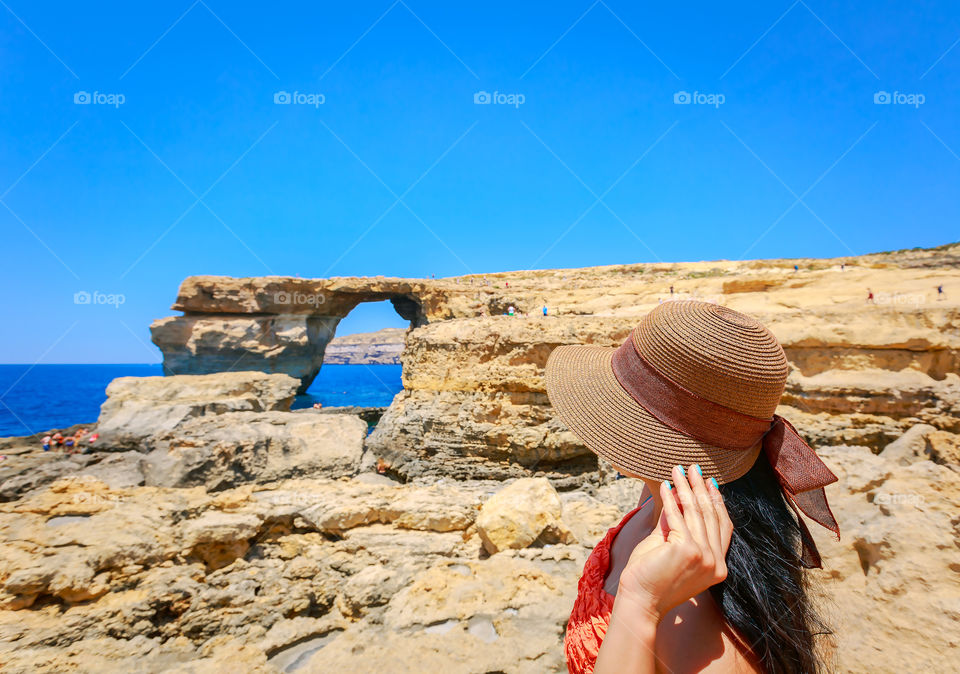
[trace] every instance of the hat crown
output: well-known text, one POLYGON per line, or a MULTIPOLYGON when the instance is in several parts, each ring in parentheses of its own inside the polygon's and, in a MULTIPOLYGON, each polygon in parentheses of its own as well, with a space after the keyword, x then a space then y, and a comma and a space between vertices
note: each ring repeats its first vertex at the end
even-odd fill
POLYGON ((747 415, 762 418, 772 417, 783 393, 789 367, 784 351, 774 335, 756 319, 723 306, 704 302, 688 300, 665 302, 646 315, 630 336, 638 353, 661 374, 701 397, 747 415))

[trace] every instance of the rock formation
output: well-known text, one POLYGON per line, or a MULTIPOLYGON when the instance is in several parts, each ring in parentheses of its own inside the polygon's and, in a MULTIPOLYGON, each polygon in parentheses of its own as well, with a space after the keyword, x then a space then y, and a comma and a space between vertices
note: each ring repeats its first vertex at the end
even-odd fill
POLYGON ((305 392, 319 371, 327 344, 332 340, 339 320, 361 302, 390 300, 397 312, 414 327, 424 324, 429 316, 436 316, 436 305, 443 306, 442 293, 427 282, 388 278, 308 279, 277 277, 243 279, 201 276, 185 279, 173 308, 184 312, 183 316, 156 320, 151 327, 152 338, 164 355, 164 369, 167 374, 203 374, 225 371, 257 370, 269 373, 285 373, 301 379, 300 392, 305 392))
POLYGON ((838 259, 639 265, 422 280, 193 277, 183 283, 175 308, 185 315, 155 322, 152 330, 169 371, 229 373, 114 382, 98 423, 107 441, 94 455, 52 456, 12 442, 0 470, 0 659, 3 671, 322 672, 333 671, 564 672, 561 641, 584 560, 604 532, 637 504, 641 483, 617 477, 554 418, 542 384, 543 367, 552 348, 569 343, 619 344, 643 314, 661 301, 697 297, 750 313, 771 326, 793 366, 781 408, 840 477, 827 491, 843 535, 839 542, 816 530, 825 570, 812 573, 816 596, 837 634, 821 639, 833 672, 949 671, 960 654, 960 568, 957 563, 960 534, 960 246, 838 259), (359 302, 385 299, 412 323, 402 354, 404 388, 367 437, 366 423, 349 410, 289 410, 289 399, 313 377, 338 321, 359 302), (259 372, 238 373, 231 359, 259 372))
POLYGON ((192 419, 207 414, 219 414, 223 412, 289 410, 298 384, 296 380, 285 375, 269 375, 256 372, 223 372, 213 376, 182 375, 163 377, 123 377, 113 380, 106 390, 107 400, 101 407, 96 429, 100 435, 99 445, 112 449, 141 449, 146 440, 161 433, 175 430, 192 419))
POLYGON ((403 350, 406 330, 399 328, 385 328, 376 332, 368 333, 361 333, 334 338, 327 346, 324 355, 323 362, 327 364, 400 364, 400 354, 403 350))

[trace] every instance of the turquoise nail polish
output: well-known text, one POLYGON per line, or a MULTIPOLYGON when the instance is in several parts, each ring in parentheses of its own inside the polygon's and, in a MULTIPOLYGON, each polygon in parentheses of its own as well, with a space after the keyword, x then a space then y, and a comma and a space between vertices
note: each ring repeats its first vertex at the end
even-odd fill
POLYGON ((664 482, 668 490, 671 490, 672 488, 671 484, 669 480, 667 480, 664 482))
POLYGON ((702 472, 701 466, 700 468, 699 464, 694 464, 694 467, 699 475, 702 477, 703 473, 702 472))
POLYGON ((682 465, 678 465, 677 468, 678 468, 681 475, 685 477, 686 475, 684 469, 682 465))
POLYGON ((710 478, 710 480, 715 488, 719 490, 719 486, 717 480, 714 478, 710 478))

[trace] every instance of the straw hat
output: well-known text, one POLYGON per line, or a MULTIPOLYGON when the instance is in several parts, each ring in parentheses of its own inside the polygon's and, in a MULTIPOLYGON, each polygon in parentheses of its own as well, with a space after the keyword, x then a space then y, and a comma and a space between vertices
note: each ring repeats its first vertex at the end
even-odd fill
MULTIPOLYGON (((706 478, 713 477, 720 483, 733 481, 749 471, 761 450, 762 440, 745 449, 722 448, 702 441, 669 427, 641 405, 616 377, 613 362, 617 348, 578 345, 556 347, 546 365, 546 389, 558 417, 595 453, 623 471, 658 480, 669 479, 672 466, 698 463, 706 478)), ((621 349, 629 343, 655 373, 695 395, 690 399, 704 399, 739 414, 771 421, 783 392, 789 368, 783 349, 770 331, 755 319, 726 307, 698 301, 671 301, 659 305, 641 320, 621 349)))

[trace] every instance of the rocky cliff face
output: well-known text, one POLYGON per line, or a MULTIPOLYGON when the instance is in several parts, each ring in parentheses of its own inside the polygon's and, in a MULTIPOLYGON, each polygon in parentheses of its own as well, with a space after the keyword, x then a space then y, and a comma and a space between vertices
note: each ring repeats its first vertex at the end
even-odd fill
POLYGON ((661 301, 697 297, 750 313, 767 323, 783 344, 792 368, 781 410, 809 438, 840 480, 826 489, 844 537, 838 542, 815 530, 826 568, 811 577, 836 636, 820 641, 831 672, 949 671, 957 659, 960 604, 957 552, 960 542, 960 257, 957 247, 834 260, 717 262, 529 272, 425 281, 394 279, 187 279, 175 306, 185 314, 153 324, 166 361, 187 370, 230 369, 230 358, 276 374, 230 373, 115 382, 100 417, 106 451, 66 457, 7 444, 0 474, 0 656, 4 671, 307 672, 337 671, 564 672, 560 643, 584 560, 601 535, 637 504, 641 483, 616 477, 552 416, 541 374, 551 349, 567 343, 620 344, 642 315, 661 301), (290 395, 318 364, 331 334, 310 338, 309 320, 333 327, 357 302, 390 299, 413 324, 402 353, 404 388, 368 437, 365 423, 351 414, 289 410, 290 395))
POLYGON ((327 346, 324 355, 323 362, 329 364, 400 364, 400 355, 403 350, 405 337, 407 330, 396 328, 385 328, 376 332, 368 333, 361 333, 334 338, 327 346))
POLYGON ((935 251, 898 258, 871 256, 842 263, 801 261, 799 273, 783 262, 703 263, 653 270, 628 268, 543 272, 510 278, 511 300, 525 315, 461 318, 435 322, 410 332, 402 357, 404 389, 384 416, 367 444, 402 476, 445 472, 496 478, 528 474, 531 470, 554 471, 557 480, 593 467, 593 456, 552 418, 542 379, 543 368, 552 349, 561 344, 584 343, 618 346, 643 314, 664 300, 692 297, 718 302, 758 317, 779 337, 792 367, 782 409, 814 443, 863 445, 878 451, 919 421, 949 432, 960 432, 960 278, 953 251, 935 251), (959 288, 941 298, 935 289, 942 284, 959 288), (534 309, 543 302, 549 307, 546 317, 534 309), (867 303, 867 287, 874 289, 875 302, 867 303))

